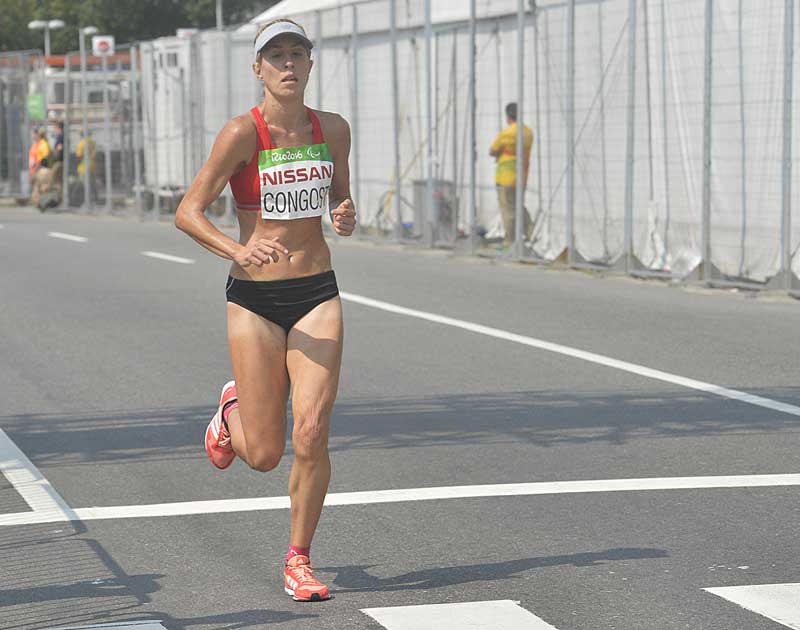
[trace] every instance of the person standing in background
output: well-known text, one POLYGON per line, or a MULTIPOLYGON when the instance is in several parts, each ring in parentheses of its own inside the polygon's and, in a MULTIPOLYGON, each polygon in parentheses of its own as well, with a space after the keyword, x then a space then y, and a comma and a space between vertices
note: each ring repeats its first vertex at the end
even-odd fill
MULTIPOLYGON (((505 109, 508 126, 501 131, 491 145, 490 155, 497 160, 496 179, 496 184, 501 215, 505 232, 503 246, 508 248, 513 242, 515 237, 516 207, 517 103, 509 103, 505 109)), ((523 170, 523 196, 527 181, 533 137, 533 131, 528 127, 523 125, 523 153, 524 157, 523 170)), ((525 240, 530 240, 533 235, 533 225, 528 214, 527 209, 523 209, 524 224, 523 233, 525 240)))
POLYGON ((96 144, 90 133, 87 137, 82 137, 76 148, 76 157, 78 161, 77 171, 79 176, 82 181, 86 167, 86 160, 84 158, 84 152, 88 151, 87 156, 89 168, 89 195, 92 200, 96 195, 96 184, 95 180, 96 168, 96 144))

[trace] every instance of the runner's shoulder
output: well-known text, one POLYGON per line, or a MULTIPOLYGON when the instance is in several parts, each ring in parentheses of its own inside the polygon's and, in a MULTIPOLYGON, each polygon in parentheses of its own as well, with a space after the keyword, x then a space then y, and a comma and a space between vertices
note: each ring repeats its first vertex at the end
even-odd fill
POLYGON ((217 142, 224 148, 226 152, 230 152, 242 159, 248 158, 255 150, 258 134, 255 123, 249 114, 244 114, 233 118, 227 122, 223 129, 219 132, 217 142))
POLYGON ((321 127, 327 143, 335 143, 349 138, 350 132, 350 127, 347 121, 338 113, 319 110, 312 110, 317 116, 320 122, 321 127))

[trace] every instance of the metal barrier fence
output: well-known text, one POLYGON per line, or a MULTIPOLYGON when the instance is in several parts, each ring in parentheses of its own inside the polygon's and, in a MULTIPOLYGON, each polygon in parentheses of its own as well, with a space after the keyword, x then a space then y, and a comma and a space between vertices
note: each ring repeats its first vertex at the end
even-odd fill
MULTIPOLYGON (((351 181, 360 221, 359 237, 449 247, 469 253, 667 277, 800 290, 800 208, 792 158, 800 137, 793 131, 800 108, 793 97, 796 0, 765 3, 755 0, 399 0, 359 0, 333 8, 313 10, 313 0, 303 4, 306 12, 289 16, 302 23, 316 43, 307 103, 342 114, 352 125, 351 181), (534 134, 527 180, 521 174, 523 159, 517 159, 516 182, 499 191, 489 147, 507 123, 504 111, 507 103, 518 102, 519 121, 534 134), (500 191, 515 218, 502 221, 500 191)), ((119 105, 111 119, 129 127, 121 132, 120 147, 142 148, 139 177, 121 151, 114 165, 114 197, 144 216, 171 215, 225 122, 260 101, 262 90, 251 71, 254 25, 143 42, 131 51, 140 68, 130 67, 130 104, 141 98, 141 107, 119 105)), ((233 221, 228 190, 209 212, 220 221, 233 221)))
POLYGON ((43 75, 43 57, 36 51, 19 51, 21 52, 0 53, 0 196, 27 196, 29 187, 27 157, 27 149, 30 144, 32 129, 28 114, 29 92, 39 84, 43 75))

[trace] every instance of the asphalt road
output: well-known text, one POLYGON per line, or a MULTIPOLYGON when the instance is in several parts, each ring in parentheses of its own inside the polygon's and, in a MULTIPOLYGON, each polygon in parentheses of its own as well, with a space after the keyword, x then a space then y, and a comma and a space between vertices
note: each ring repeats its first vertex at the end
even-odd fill
MULTIPOLYGON (((701 589, 713 587, 800 582, 798 485, 790 486, 649 490, 398 501, 326 507, 311 553, 318 576, 331 585, 335 598, 322 604, 296 604, 282 592, 281 565, 288 539, 287 509, 0 525, 0 628, 31 629, 151 620, 170 630, 261 628, 380 629, 362 609, 510 599, 559 630, 771 630, 785 627, 701 589)), ((224 286, 228 264, 203 250, 171 225, 0 208, 0 426, 72 509, 285 496, 292 449, 277 470, 262 476, 239 462, 223 473, 208 464, 201 441, 222 384, 231 377, 225 333, 224 286), (145 257, 144 250, 193 259, 190 265, 145 257), (83 242, 49 236, 52 231, 83 237, 83 242)), ((800 473, 800 417, 506 340, 345 300, 346 344, 340 393, 332 422, 333 493, 564 481, 800 473)), ((792 299, 696 289, 503 263, 341 240, 331 243, 341 291, 482 325, 800 406, 800 304, 792 299)), ((14 486, 0 475, 0 518, 30 509, 14 486)))

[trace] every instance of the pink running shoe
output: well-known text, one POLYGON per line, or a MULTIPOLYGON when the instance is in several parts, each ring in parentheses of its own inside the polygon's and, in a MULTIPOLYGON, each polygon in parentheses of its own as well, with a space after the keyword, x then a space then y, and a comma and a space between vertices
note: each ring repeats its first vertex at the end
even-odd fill
POLYGON ((295 601, 313 602, 330 599, 329 588, 321 583, 314 577, 309 558, 298 554, 290 559, 284 570, 285 592, 293 597, 295 601))
POLYGON ((236 456, 231 443, 231 437, 223 422, 223 409, 227 403, 237 399, 235 381, 231 380, 223 386, 218 409, 208 425, 205 435, 205 446, 206 452, 213 465, 220 469, 225 469, 230 466, 236 456))

